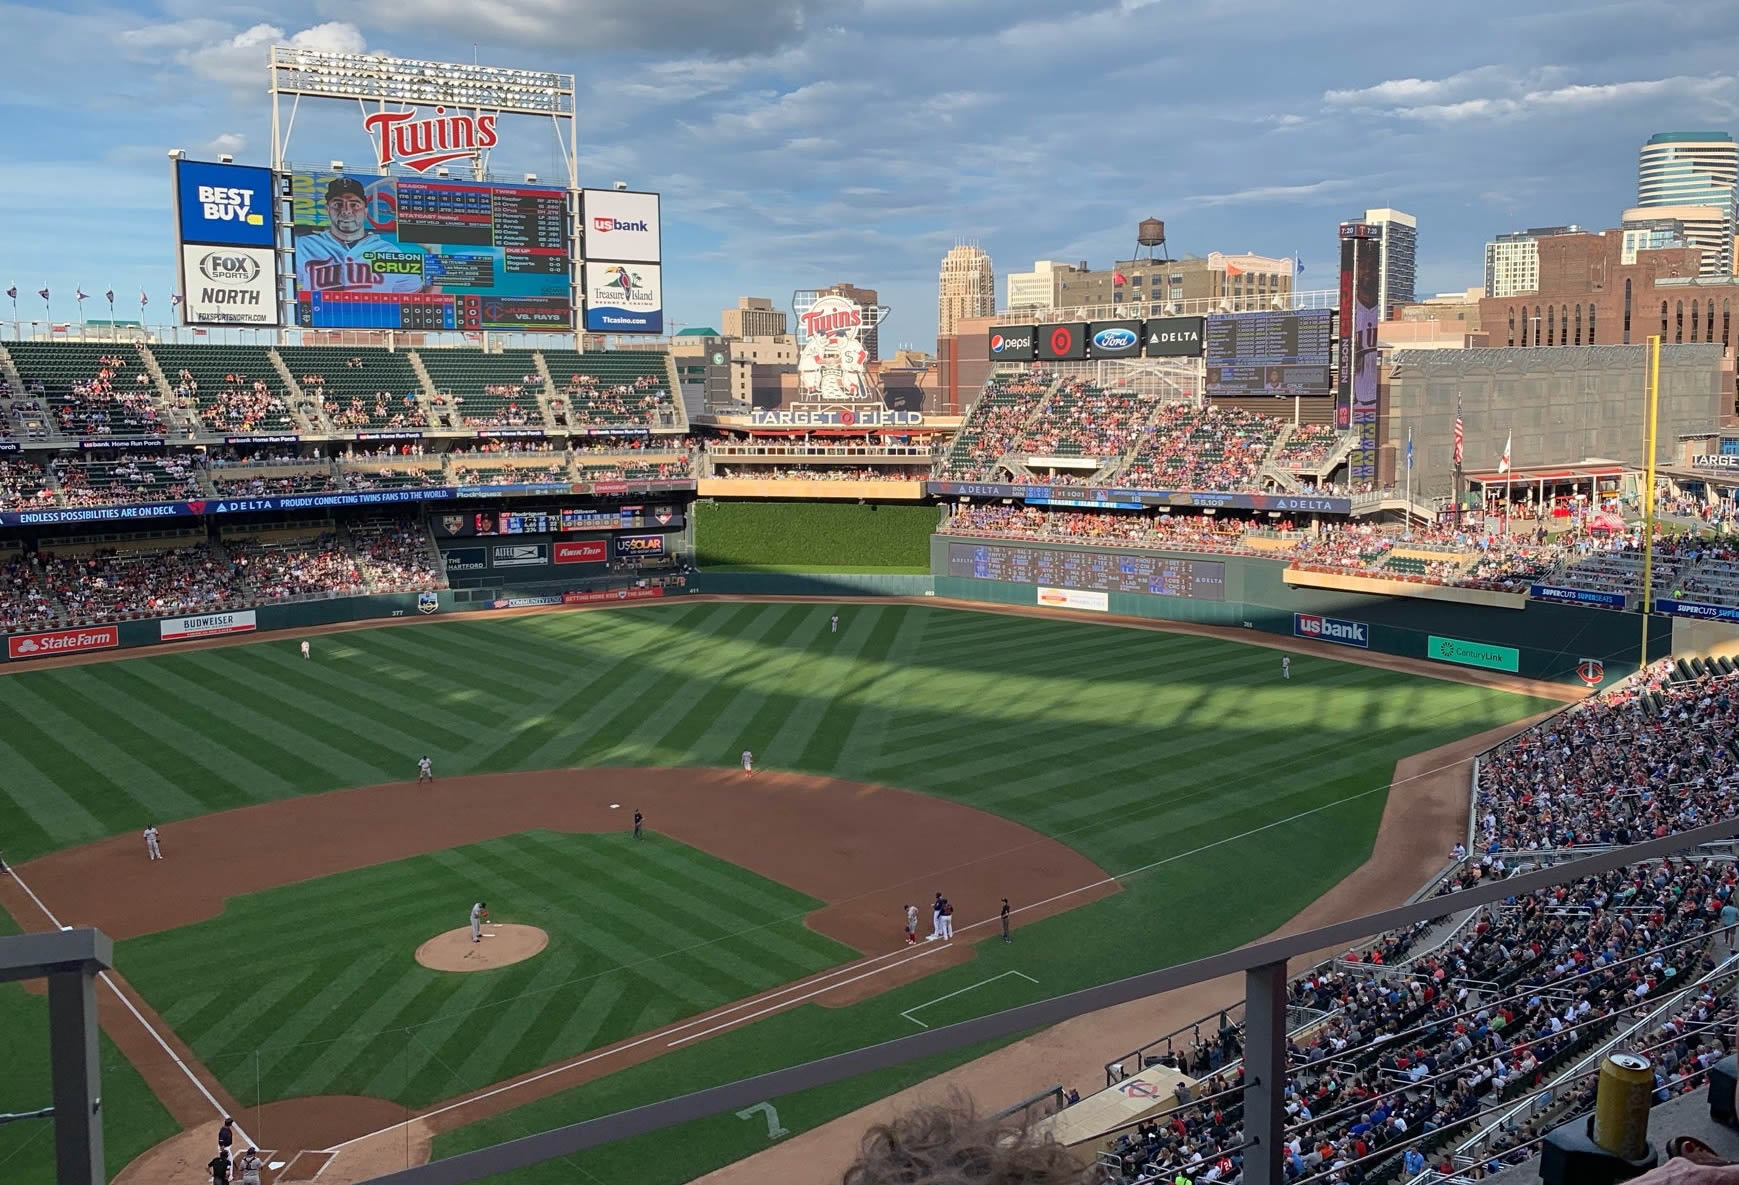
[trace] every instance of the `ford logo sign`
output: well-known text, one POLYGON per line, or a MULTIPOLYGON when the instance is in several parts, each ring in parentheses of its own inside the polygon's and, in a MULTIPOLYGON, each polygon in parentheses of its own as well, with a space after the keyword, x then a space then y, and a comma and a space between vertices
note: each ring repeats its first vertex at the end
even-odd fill
POLYGON ((1126 328, 1117 327, 1101 330, 1092 337, 1092 346, 1098 350, 1128 350, 1135 346, 1138 339, 1136 333, 1126 328))

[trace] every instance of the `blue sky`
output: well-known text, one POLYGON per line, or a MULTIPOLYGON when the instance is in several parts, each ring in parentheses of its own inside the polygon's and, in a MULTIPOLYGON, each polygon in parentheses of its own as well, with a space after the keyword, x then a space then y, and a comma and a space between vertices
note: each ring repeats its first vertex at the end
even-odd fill
MULTIPOLYGON (((1399 3, 1350 11, 1292 0, 523 0, 300 0, 257 6, 173 1, 114 6, 69 1, 52 7, 0 3, 0 289, 16 282, 23 316, 42 315, 34 290, 49 285, 58 319, 72 317, 75 285, 94 295, 86 315, 106 315, 99 293, 113 285, 121 315, 134 315, 141 286, 161 320, 174 284, 166 149, 266 164, 270 137, 263 56, 274 41, 467 61, 551 69, 578 74, 582 182, 663 191, 668 315, 684 325, 717 324, 719 309, 750 293, 788 306, 791 290, 843 280, 878 289, 893 310, 883 342, 934 345, 936 264, 956 240, 980 242, 1003 275, 1041 257, 1104 263, 1130 250, 1140 217, 1166 218, 1174 252, 1244 251, 1304 257, 1303 287, 1332 286, 1335 223, 1367 206, 1396 205, 1420 218, 1420 289, 1446 291, 1481 282, 1481 244, 1496 232, 1569 221, 1604 229, 1633 198, 1636 148, 1654 130, 1739 127, 1739 6, 1725 0, 1515 1, 1500 7, 1399 3)), ((294 160, 367 159, 356 109, 327 103, 303 108, 291 147, 294 160)), ((505 120, 496 170, 558 175, 548 124, 505 120)))

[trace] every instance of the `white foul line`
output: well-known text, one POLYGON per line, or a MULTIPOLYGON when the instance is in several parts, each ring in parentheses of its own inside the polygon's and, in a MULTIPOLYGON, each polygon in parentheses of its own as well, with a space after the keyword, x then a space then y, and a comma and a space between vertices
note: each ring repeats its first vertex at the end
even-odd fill
POLYGON ((902 1012, 902 1016, 923 1028, 929 1029, 930 1026, 917 1019, 912 1013, 1004 978, 1014 976, 1022 978, 1035 985, 1039 982, 1036 979, 1019 971, 1011 970, 950 993, 922 1003, 902 1012))
MULTIPOLYGON (((210 1091, 168 1044, 159 1032, 146 1020, 138 1009, 105 972, 100 972, 97 977, 104 982, 144 1029, 150 1035, 207 1101, 220 1119, 231 1118, 210 1091)), ((16 868, 10 868, 11 876, 57 929, 67 929, 62 924, 20 876, 16 868)), ((238 1123, 234 1130, 245 1146, 252 1146, 252 1142, 238 1123)))

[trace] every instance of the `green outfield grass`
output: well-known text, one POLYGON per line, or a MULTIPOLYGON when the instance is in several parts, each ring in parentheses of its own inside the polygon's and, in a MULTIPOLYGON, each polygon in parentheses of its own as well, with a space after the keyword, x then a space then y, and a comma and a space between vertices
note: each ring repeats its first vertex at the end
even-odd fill
POLYGON ((777 572, 868 572, 929 573, 929 540, 938 522, 938 509, 928 505, 864 505, 849 503, 769 503, 726 501, 694 505, 697 565, 710 570, 777 572))
MULTIPOLYGON (((0 984, 0 1113, 35 1111, 51 1104, 47 998, 28 993, 21 983, 0 984)), ((100 1070, 105 1164, 111 1179, 135 1157, 177 1132, 177 1124, 106 1035, 100 1036, 100 1070)), ((0 1180, 9 1185, 55 1185, 52 1118, 0 1125, 0 1180)), ((0 910, 0 936, 19 932, 4 910, 0 910)))
MULTIPOLYGON (((1280 681, 1277 651, 1192 635, 918 606, 703 603, 361 631, 315 640, 315 662, 300 661, 290 640, 0 677, 0 714, 21 725, 0 736, 0 828, 17 857, 145 825, 291 794, 412 777, 414 754, 430 751, 441 774, 593 764, 732 764, 746 747, 764 764, 886 783, 969 802, 1065 840, 1126 881, 1118 896, 1023 931, 1012 948, 993 943, 972 963, 839 1012, 806 1006, 673 1053, 599 1084, 443 1137, 440 1154, 916 1030, 899 1012, 1012 967, 1037 979, 1045 996, 1230 947, 1267 931, 1344 876, 1369 854, 1396 759, 1558 705, 1489 689, 1309 656, 1294 656, 1291 682, 1280 681)), ((164 1010, 196 1049, 244 1049, 314 1027, 328 997, 277 974, 246 1007, 227 1000, 164 1010), (289 1023, 254 1023, 274 1007, 273 992, 289 1001, 289 1023)), ((677 1181, 766 1145, 765 1127, 728 1118, 695 1126, 694 1152, 650 1164, 646 1151, 690 1140, 686 1131, 591 1154, 601 1180, 677 1181)), ((279 1089, 406 1090, 417 1083, 316 1048, 286 1053, 279 1089)), ((902 1073, 806 1094, 780 1113, 793 1132, 842 1112, 905 1080, 902 1073)), ((354 932, 398 923, 346 913, 295 936, 297 942, 360 942, 354 932)), ((445 1063, 467 1080, 482 1073, 472 1033, 458 1033, 418 1064, 445 1063)), ((1028 1000, 1026 981, 1009 977, 964 998, 977 1013, 1028 1000)), ((122 951, 125 970, 155 1002, 175 960, 141 974, 131 942, 122 951)), ((396 1022, 366 1009, 337 1043, 348 1049, 396 1022)), ((227 931, 229 941, 286 933, 263 915, 227 931)), ((367 992, 366 974, 329 992, 367 992)), ((201 928, 142 942, 185 943, 201 928)), ((1010 1084, 1011 1099, 1052 1083, 1010 1084)))
POLYGON ((249 1103, 315 1094, 361 1094, 420 1107, 814 973, 857 953, 802 926, 802 917, 822 903, 664 837, 533 832, 231 899, 216 920, 121 943, 116 957, 131 982, 237 1097, 249 1103), (551 936, 547 951, 529 960, 490 972, 462 974, 429 970, 411 958, 422 941, 463 924, 480 885, 487 885, 493 921, 537 925, 551 936), (215 950, 236 953, 237 974, 189 977, 215 950))

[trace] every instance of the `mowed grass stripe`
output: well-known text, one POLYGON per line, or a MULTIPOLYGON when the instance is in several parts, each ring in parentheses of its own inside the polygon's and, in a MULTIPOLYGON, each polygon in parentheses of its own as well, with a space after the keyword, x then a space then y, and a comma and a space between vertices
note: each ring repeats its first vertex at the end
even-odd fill
POLYGON ((478 628, 444 625, 436 631, 408 629, 372 632, 357 656, 343 661, 364 664, 379 678, 402 685, 396 689, 412 699, 428 687, 430 681, 449 692, 472 692, 474 697, 460 702, 475 703, 503 723, 552 693, 577 673, 574 666, 552 657, 550 648, 532 637, 499 631, 494 645, 479 637, 478 628), (441 637, 421 636, 438 631, 441 637))
MULTIPOLYGON (((81 799, 85 797, 83 786, 78 799, 64 787, 63 767, 56 762, 53 775, 36 763, 53 756, 42 752, 42 737, 32 743, 32 757, 9 743, 5 734, 0 732, 0 766, 6 773, 0 780, 0 799, 10 803, 12 808, 6 812, 9 851, 16 855, 23 850, 39 851, 46 848, 91 841, 112 832, 117 823, 97 817, 81 799)), ((7 729, 16 736, 19 730, 7 729)))
POLYGON ((873 683, 876 671, 880 670, 888 639, 882 638, 879 645, 875 625, 884 617, 881 607, 868 607, 842 633, 820 632, 814 645, 824 657, 808 671, 809 685, 817 693, 827 687, 828 694, 804 694, 766 745, 767 763, 794 768, 818 768, 803 761, 803 753, 819 738, 836 752, 852 720, 863 708, 853 693, 873 683))
POLYGON ((181 787, 195 772, 197 763, 164 742, 154 731, 140 726, 136 715, 119 716, 102 711, 93 694, 99 692, 92 679, 75 678, 34 683, 24 689, 24 700, 33 695, 48 705, 56 722, 55 730, 87 758, 106 769, 147 817, 177 817, 199 812, 203 804, 181 787), (99 728, 86 727, 84 721, 102 721, 99 728))
POLYGON ((280 683, 265 681, 259 671, 248 678, 222 648, 191 654, 199 685, 221 698, 220 714, 227 720, 239 716, 253 734, 268 736, 281 745, 299 745, 303 754, 334 775, 361 784, 388 779, 391 751, 384 748, 379 738, 355 729, 354 725, 368 719, 366 705, 353 699, 341 705, 351 710, 334 710, 332 696, 314 697, 301 694, 280 683), (283 718, 286 708, 296 716, 293 722, 283 718), (299 727, 304 720, 313 725, 309 730, 299 727))
POLYGON ((861 701, 836 749, 830 752, 828 742, 813 744, 803 757, 816 769, 856 770, 867 768, 871 755, 880 751, 896 711, 880 692, 882 684, 897 690, 910 659, 928 643, 928 625, 935 617, 925 613, 911 620, 898 613, 883 613, 877 628, 893 633, 883 650, 881 660, 872 678, 855 689, 861 701))
POLYGON ((769 692, 759 690, 760 686, 777 687, 795 678, 795 671, 805 656, 803 647, 816 633, 818 624, 803 605, 764 606, 763 611, 775 614, 775 623, 763 637, 763 645, 749 655, 733 659, 733 666, 719 671, 716 681, 730 696, 724 708, 700 734, 690 742, 694 762, 705 765, 736 765, 741 751, 740 742, 750 734, 745 727, 765 705, 769 692))
POLYGON ((105 820, 123 820, 122 826, 133 826, 145 809, 127 791, 121 780, 124 776, 124 763, 95 762, 54 724, 59 713, 45 707, 34 691, 27 690, 8 696, 7 710, 13 725, 10 729, 21 743, 26 743, 53 772, 59 783, 78 787, 78 802, 98 811, 105 820))

